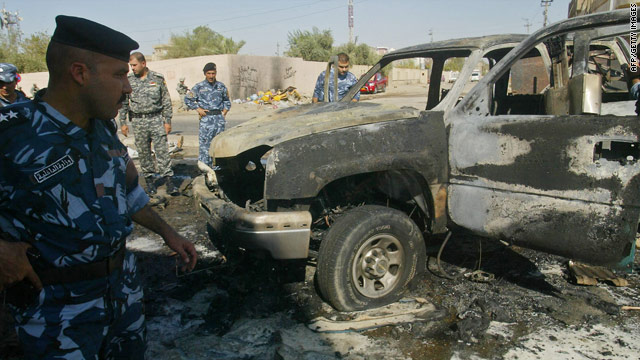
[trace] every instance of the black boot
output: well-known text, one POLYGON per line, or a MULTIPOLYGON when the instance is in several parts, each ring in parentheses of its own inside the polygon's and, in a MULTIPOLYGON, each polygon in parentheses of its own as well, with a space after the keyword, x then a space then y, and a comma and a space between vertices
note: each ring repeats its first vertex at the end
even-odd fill
POLYGON ((153 177, 145 177, 146 189, 146 193, 149 195, 155 195, 157 192, 157 187, 155 183, 155 181, 153 177))
POLYGON ((175 185, 172 180, 171 177, 165 177, 166 190, 167 194, 171 195, 172 196, 176 196, 180 194, 179 190, 175 185))

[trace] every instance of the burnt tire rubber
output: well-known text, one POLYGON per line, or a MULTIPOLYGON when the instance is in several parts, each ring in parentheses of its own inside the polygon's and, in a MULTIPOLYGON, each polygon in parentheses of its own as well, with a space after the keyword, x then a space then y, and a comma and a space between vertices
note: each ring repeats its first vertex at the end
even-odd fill
POLYGON ((348 211, 331 226, 320 245, 317 267, 316 278, 319 291, 325 300, 336 309, 342 311, 354 311, 383 306, 399 299, 413 277, 424 269, 426 264, 426 250, 424 240, 419 228, 406 214, 396 209, 373 205, 366 205, 348 211))

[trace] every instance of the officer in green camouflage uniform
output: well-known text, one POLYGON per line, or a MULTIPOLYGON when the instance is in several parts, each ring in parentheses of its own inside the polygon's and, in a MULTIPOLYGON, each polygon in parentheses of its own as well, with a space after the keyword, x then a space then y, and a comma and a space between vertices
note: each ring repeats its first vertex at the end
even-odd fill
POLYGON ((179 110, 187 110, 185 106, 185 97, 189 89, 184 83, 185 79, 184 77, 183 77, 179 79, 179 82, 176 89, 178 93, 180 96, 180 101, 179 110))
POLYGON ((171 130, 172 107, 169 93, 163 75, 147 69, 144 55, 138 51, 131 54, 129 62, 132 72, 127 76, 132 88, 132 92, 124 103, 119 115, 122 133, 127 137, 129 128, 126 124, 127 113, 133 126, 136 146, 139 154, 142 171, 147 185, 147 192, 152 195, 156 193, 156 188, 154 176, 156 172, 151 150, 151 144, 153 142, 159 175, 165 179, 167 193, 171 195, 178 195, 179 191, 173 183, 171 179, 173 172, 167 144, 167 136, 171 130))

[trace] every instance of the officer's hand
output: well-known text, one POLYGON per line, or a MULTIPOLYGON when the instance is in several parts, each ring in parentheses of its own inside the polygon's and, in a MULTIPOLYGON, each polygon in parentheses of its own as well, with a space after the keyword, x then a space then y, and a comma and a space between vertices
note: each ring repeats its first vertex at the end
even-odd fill
POLYGON ((38 291, 42 289, 42 283, 32 267, 27 257, 26 250, 32 246, 23 242, 9 242, 0 239, 0 292, 12 285, 25 279, 31 282, 38 291))
POLYGON ((128 132, 129 130, 127 125, 122 125, 121 127, 121 131, 124 136, 126 137, 128 136, 128 132))
POLYGON ((196 109, 197 111, 201 118, 202 117, 206 116, 206 114, 207 114, 205 110, 201 108, 198 108, 196 109))
POLYGON ((197 262, 197 254, 194 245, 183 237, 176 233, 174 231, 172 236, 168 236, 164 239, 167 245, 173 250, 178 253, 185 265, 182 266, 181 270, 183 271, 187 270, 191 271, 195 266, 197 262))
POLYGON ((169 124, 165 123, 164 126, 167 136, 171 131, 171 124, 169 124))

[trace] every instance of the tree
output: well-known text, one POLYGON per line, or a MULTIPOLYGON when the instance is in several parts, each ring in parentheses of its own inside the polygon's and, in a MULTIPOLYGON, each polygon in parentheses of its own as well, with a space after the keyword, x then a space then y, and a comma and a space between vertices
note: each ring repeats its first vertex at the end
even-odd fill
POLYGON ((382 57, 376 53, 373 48, 364 43, 357 45, 354 42, 350 42, 337 47, 333 51, 334 55, 343 52, 349 55, 351 65, 374 65, 382 57))
POLYGON ((243 47, 246 42, 242 40, 238 42, 233 41, 232 38, 227 38, 205 26, 198 26, 191 33, 187 32, 183 35, 171 34, 170 42, 165 59, 190 57, 195 56, 225 54, 237 54, 239 50, 243 47))
POLYGON ((49 35, 43 32, 33 34, 25 40, 21 40, 21 34, 11 31, 7 33, 0 33, 0 62, 6 62, 14 64, 18 69, 18 71, 24 73, 45 71, 47 70, 45 58, 46 54, 46 50, 49 43, 49 35))
POLYGON ((298 30, 288 33, 288 39, 289 49, 285 53, 286 56, 295 57, 300 57, 307 61, 320 61, 324 62, 328 61, 332 53, 333 38, 330 30, 323 30, 321 33, 317 27, 313 27, 312 31, 304 30, 306 31, 298 30))
POLYGON ((444 67, 444 71, 461 71, 463 67, 466 60, 466 58, 458 57, 454 58, 450 58, 445 61, 444 67))

